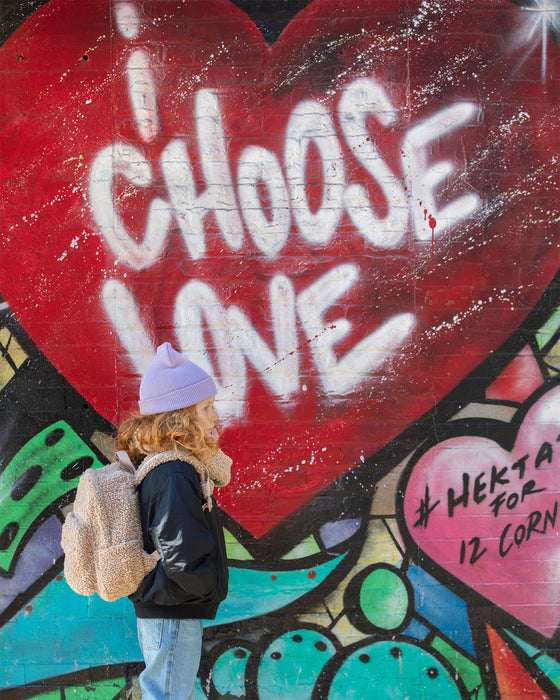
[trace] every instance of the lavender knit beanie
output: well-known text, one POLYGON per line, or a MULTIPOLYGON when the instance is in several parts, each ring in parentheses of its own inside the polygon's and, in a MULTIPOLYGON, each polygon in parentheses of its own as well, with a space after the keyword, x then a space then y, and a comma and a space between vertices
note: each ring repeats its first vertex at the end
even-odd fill
POLYGON ((146 371, 140 385, 139 399, 139 408, 141 415, 148 415, 181 409, 195 404, 216 395, 217 389, 214 380, 206 372, 183 355, 174 350, 170 343, 166 342, 159 346, 155 357, 146 371))

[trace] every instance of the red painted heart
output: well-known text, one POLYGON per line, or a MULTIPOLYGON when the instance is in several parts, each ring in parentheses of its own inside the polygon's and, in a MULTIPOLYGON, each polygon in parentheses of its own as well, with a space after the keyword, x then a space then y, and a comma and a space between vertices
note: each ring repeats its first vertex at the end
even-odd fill
POLYGON ((410 536, 431 560, 475 591, 545 636, 552 638, 560 622, 560 590, 557 585, 560 554, 559 522, 558 517, 560 454, 560 388, 556 386, 541 397, 530 409, 521 424, 513 449, 509 452, 490 439, 473 436, 456 437, 444 441, 427 451, 412 468, 405 489, 403 513, 410 536))
POLYGON ((0 140, 2 217, 1 290, 27 331, 57 368, 102 414, 114 422, 134 406, 139 377, 159 341, 170 340, 218 377, 225 428, 224 446, 236 459, 236 481, 221 497, 224 508, 254 535, 261 536, 341 474, 386 443, 436 403, 516 329, 550 281, 557 267, 559 110, 550 75, 560 56, 554 41, 532 43, 534 14, 499 0, 475 7, 465 0, 429 5, 420 2, 316 0, 294 19, 274 45, 269 47, 244 13, 224 0, 117 2, 50 0, 17 30, 1 50, 0 140))

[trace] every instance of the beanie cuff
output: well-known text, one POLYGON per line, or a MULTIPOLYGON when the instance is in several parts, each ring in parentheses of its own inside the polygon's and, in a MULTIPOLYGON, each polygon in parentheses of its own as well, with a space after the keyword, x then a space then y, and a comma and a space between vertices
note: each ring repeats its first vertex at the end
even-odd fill
POLYGON ((217 389, 214 380, 208 376, 197 383, 156 397, 144 399, 139 401, 139 409, 141 415, 149 415, 177 410, 191 406, 210 398, 216 395, 217 389))

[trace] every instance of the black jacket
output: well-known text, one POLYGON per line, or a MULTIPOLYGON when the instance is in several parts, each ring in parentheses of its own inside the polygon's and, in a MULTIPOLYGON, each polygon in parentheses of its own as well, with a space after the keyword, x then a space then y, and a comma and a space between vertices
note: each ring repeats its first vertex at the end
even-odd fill
POLYGON ((182 461, 176 460, 156 466, 140 484, 140 501, 144 547, 147 552, 158 551, 162 558, 153 571, 146 576, 138 589, 130 598, 134 604, 136 615, 141 618, 214 619, 220 602, 226 597, 228 588, 228 569, 223 531, 214 499, 212 511, 202 508, 206 501, 202 496, 199 477, 194 467, 182 461))

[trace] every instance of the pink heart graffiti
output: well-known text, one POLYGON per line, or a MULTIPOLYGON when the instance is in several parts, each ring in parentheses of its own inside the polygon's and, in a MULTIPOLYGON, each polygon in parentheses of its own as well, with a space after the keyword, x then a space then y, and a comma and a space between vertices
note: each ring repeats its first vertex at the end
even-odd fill
POLYGON ((413 467, 405 486, 403 513, 409 535, 429 559, 464 584, 528 626, 551 639, 560 621, 560 525, 558 506, 560 499, 560 387, 556 386, 540 397, 524 415, 512 451, 507 451, 491 439, 472 436, 450 438, 436 445, 423 454, 413 467))

